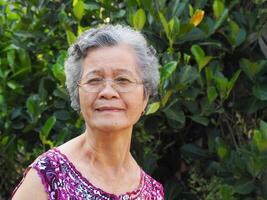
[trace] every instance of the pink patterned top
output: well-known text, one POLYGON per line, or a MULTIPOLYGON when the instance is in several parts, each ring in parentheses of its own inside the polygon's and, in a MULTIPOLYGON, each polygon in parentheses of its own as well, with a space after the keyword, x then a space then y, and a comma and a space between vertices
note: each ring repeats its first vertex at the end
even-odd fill
MULTIPOLYGON (((163 188, 162 185, 147 174, 141 169, 141 179, 139 187, 134 191, 119 195, 110 194, 96 187, 85 178, 81 174, 75 167, 68 159, 68 158, 57 149, 53 148, 40 156, 29 166, 33 168, 38 172, 46 191, 48 195, 48 200, 116 200, 163 200, 164 198, 163 188)), ((27 170, 24 176, 25 176, 28 170, 27 170)), ((15 194, 16 188, 14 192, 15 194)))

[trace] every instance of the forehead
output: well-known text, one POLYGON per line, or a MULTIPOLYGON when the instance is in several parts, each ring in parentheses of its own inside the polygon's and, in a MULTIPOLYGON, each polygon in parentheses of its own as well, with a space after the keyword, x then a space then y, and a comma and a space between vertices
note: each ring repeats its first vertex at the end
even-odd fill
POLYGON ((83 68, 84 74, 93 73, 100 73, 98 72, 107 73, 127 73, 137 75, 137 67, 138 67, 136 54, 135 53, 133 49, 127 45, 122 44, 120 45, 113 46, 107 47, 102 47, 89 50, 89 51, 85 58, 83 62, 83 68))

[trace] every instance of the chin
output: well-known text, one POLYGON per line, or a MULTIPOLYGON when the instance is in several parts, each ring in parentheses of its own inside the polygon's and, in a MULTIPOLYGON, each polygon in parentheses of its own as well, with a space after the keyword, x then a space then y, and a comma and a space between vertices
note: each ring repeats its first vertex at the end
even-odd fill
POLYGON ((106 121, 106 120, 103 122, 98 122, 93 125, 93 127, 97 128, 97 129, 102 131, 105 132, 110 132, 119 131, 125 129, 132 127, 131 126, 121 122, 122 121, 117 122, 119 121, 111 121, 113 120, 106 121))

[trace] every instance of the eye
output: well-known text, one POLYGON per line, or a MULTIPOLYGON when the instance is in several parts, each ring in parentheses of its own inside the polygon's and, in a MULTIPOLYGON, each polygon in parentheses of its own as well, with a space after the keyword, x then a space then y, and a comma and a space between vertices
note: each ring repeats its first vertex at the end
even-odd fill
POLYGON ((97 85, 102 84, 103 80, 103 78, 97 77, 93 78, 89 78, 86 82, 86 84, 93 85, 97 85))
POLYGON ((126 77, 117 77, 115 80, 116 83, 121 85, 125 85, 133 83, 134 82, 130 79, 126 77))

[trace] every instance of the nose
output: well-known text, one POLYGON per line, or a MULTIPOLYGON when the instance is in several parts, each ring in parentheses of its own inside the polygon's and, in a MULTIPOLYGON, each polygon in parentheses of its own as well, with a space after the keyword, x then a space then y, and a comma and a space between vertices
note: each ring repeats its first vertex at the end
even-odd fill
POLYGON ((114 87, 114 83, 113 81, 108 79, 108 81, 107 79, 103 85, 103 87, 98 94, 99 98, 103 98, 107 99, 118 98, 119 96, 119 95, 117 91, 114 87))

